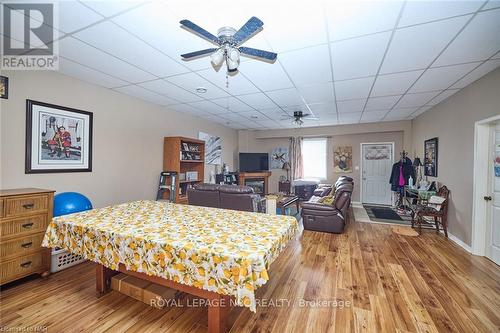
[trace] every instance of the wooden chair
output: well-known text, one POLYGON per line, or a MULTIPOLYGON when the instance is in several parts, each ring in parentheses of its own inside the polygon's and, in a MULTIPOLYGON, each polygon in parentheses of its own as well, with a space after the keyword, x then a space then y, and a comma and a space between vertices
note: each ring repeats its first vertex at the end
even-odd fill
POLYGON ((416 222, 419 227, 419 233, 421 233, 422 225, 424 217, 429 217, 433 218, 436 228, 436 232, 439 232, 439 224, 442 228, 446 237, 448 237, 447 228, 447 219, 449 199, 450 191, 446 186, 441 186, 436 195, 445 198, 445 201, 441 205, 440 210, 436 210, 436 209, 427 205, 417 207, 415 214, 416 219, 412 221, 412 228, 416 222))

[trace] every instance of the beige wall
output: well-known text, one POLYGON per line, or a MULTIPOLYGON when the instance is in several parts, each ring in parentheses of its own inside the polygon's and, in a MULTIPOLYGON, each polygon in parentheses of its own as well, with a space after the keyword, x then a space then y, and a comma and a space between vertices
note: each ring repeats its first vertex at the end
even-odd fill
POLYGON ((139 199, 151 199, 155 197, 159 174, 162 169, 162 161, 163 137, 179 135, 197 138, 199 130, 221 136, 223 148, 222 158, 231 168, 237 156, 237 131, 197 118, 170 111, 162 107, 53 72, 36 71, 12 71, 1 73, 9 77, 9 99, 0 101, 1 142, 0 188, 37 187, 53 189, 57 191, 76 191, 87 195, 97 208, 115 203, 139 199), (25 150, 25 107, 26 99, 30 99, 94 112, 93 151, 93 171, 89 173, 24 174, 25 150))
MULTIPOLYGON (((402 122, 370 123, 366 124, 334 126, 285 130, 253 131, 243 130, 239 131, 239 149, 243 152, 271 152, 274 147, 289 147, 288 138, 291 136, 322 136, 329 137, 327 149, 327 178, 325 182, 333 183, 341 174, 334 173, 333 166, 333 147, 338 145, 342 146, 347 145, 353 147, 353 172, 344 175, 354 178, 355 184, 353 195, 353 201, 360 201, 360 143, 383 142, 395 142, 395 158, 398 158, 398 152, 404 149, 408 150, 411 149, 411 121, 404 121, 402 122)), ((280 175, 287 174, 281 170, 272 170, 272 175, 270 181, 270 192, 278 191, 278 183, 280 175)))
POLYGON ((450 233, 469 245, 471 244, 472 226, 473 161, 474 157, 474 130, 475 122, 500 114, 500 69, 497 69, 449 98, 413 120, 413 141, 414 150, 422 156, 424 140, 435 137, 439 137, 438 158, 438 181, 448 186, 451 191, 451 200, 448 218, 450 233))

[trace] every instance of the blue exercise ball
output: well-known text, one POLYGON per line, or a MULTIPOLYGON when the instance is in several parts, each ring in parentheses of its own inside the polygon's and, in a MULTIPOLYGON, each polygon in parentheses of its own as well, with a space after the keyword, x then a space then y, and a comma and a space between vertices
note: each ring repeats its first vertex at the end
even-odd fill
POLYGON ((85 196, 79 193, 75 192, 65 192, 54 195, 54 201, 53 216, 55 217, 79 212, 92 209, 93 208, 90 200, 85 196))

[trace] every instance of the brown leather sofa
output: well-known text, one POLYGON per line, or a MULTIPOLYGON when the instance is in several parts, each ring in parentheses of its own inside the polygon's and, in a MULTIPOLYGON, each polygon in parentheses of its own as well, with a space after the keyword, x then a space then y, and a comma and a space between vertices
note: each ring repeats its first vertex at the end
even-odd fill
POLYGON ((347 216, 354 184, 352 178, 343 176, 338 179, 334 186, 326 184, 320 184, 314 193, 314 195, 308 202, 302 203, 301 215, 303 220, 304 229, 309 230, 334 233, 342 233, 347 222, 347 216), (333 200, 332 204, 325 204, 318 202, 319 199, 331 194, 334 189, 333 200))
POLYGON ((244 211, 256 212, 260 211, 260 207, 261 197, 257 194, 255 194, 252 188, 247 186, 231 185, 222 185, 202 183, 203 184, 196 184, 187 191, 188 199, 188 203, 192 205, 228 209, 244 211))

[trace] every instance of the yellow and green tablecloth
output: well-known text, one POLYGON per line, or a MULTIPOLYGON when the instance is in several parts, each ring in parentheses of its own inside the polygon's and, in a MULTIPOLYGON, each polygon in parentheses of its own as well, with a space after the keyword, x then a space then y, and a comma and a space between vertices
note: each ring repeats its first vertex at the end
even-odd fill
POLYGON ((239 305, 245 306, 255 311, 255 290, 269 279, 267 270, 269 266, 284 248, 289 240, 296 234, 298 226, 295 217, 237 211, 185 205, 154 201, 137 201, 54 218, 48 228, 42 245, 46 247, 59 247, 112 269, 117 269, 119 263, 124 264, 127 269, 161 277, 180 283, 226 295, 234 295, 239 305))

